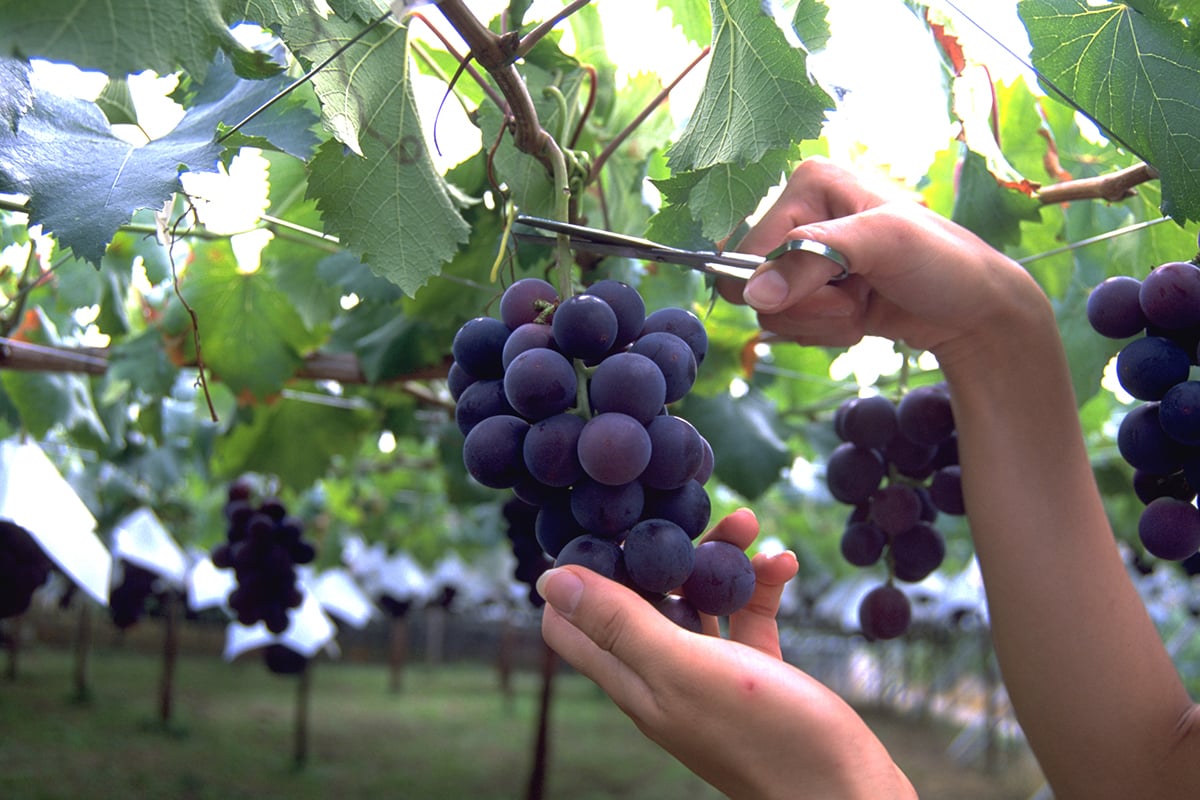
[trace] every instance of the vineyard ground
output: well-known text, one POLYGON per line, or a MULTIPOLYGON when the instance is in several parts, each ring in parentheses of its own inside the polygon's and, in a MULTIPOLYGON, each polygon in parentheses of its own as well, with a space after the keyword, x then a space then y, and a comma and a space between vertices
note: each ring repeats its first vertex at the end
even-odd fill
MULTIPOLYGON (((198 800, 210 798, 381 798, 510 800, 524 798, 531 764, 541 678, 535 670, 515 670, 506 693, 493 666, 475 663, 409 664, 401 691, 390 692, 384 666, 320 660, 313 663, 307 759, 297 768, 293 747, 297 680, 269 674, 259 659, 247 656, 231 664, 210 656, 183 655, 177 664, 175 702, 169 726, 159 722, 158 689, 162 659, 142 651, 97 643, 88 662, 90 697, 85 703, 73 697, 75 660, 69 649, 35 643, 22 648, 16 678, 0 682, 0 797, 16 800, 152 797, 198 800)), ((720 796, 647 741, 592 683, 567 670, 556 676, 545 799, 704 800, 720 796)), ((1028 800, 1040 784, 1036 772, 1010 764, 993 774, 957 762, 946 754, 956 730, 868 708, 864 712, 927 800, 970 798, 977 800, 1028 800)))

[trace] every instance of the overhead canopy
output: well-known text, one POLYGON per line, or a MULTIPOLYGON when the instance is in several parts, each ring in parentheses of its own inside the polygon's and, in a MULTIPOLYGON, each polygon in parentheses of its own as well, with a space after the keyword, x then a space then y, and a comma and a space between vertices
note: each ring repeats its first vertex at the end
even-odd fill
POLYGON ((28 531, 47 555, 81 588, 102 605, 108 605, 113 558, 95 532, 96 520, 71 486, 37 444, 31 440, 22 441, 12 438, 0 441, 0 518, 10 520, 28 531))

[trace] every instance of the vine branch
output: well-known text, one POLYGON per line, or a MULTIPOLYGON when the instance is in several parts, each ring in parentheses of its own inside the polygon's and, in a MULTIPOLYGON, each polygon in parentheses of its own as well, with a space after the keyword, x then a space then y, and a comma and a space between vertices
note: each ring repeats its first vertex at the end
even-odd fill
POLYGON ((1133 166, 1100 176, 1065 181, 1041 188, 1036 192, 1035 197, 1044 204, 1056 204, 1088 199, 1101 199, 1110 202, 1117 202, 1135 195, 1134 186, 1159 178, 1159 173, 1149 164, 1141 163, 1133 166))

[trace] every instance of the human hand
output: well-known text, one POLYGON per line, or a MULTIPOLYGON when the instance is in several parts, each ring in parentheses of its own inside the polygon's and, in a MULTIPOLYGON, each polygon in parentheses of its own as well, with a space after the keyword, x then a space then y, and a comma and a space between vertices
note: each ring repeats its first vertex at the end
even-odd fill
MULTIPOLYGON (((781 660, 775 617, 784 585, 798 570, 794 554, 755 555, 756 588, 748 604, 729 618, 729 639, 689 632, 657 612, 631 590, 577 565, 549 570, 538 582, 538 590, 547 601, 541 626, 546 643, 575 668, 601 686, 646 735, 711 784, 732 798, 869 797, 912 796, 911 788, 874 735, 840 698, 816 681, 781 660)), ((747 508, 725 517, 706 537, 748 547, 758 533, 758 522, 747 508)), ((704 619, 705 632, 717 633, 716 619, 704 619)))
POLYGON ((754 306, 764 329, 802 344, 849 346, 868 334, 904 341, 915 348, 932 350, 942 361, 960 350, 969 353, 979 346, 972 340, 1035 314, 1050 315, 1048 300, 1025 270, 967 230, 905 197, 892 197, 867 187, 854 174, 817 157, 800 163, 777 201, 738 245, 741 251, 764 254, 788 239, 808 238, 820 241, 847 256, 852 274, 840 282, 828 283, 835 266, 818 255, 793 251, 763 265, 747 283, 720 278, 717 288, 725 299, 754 306))

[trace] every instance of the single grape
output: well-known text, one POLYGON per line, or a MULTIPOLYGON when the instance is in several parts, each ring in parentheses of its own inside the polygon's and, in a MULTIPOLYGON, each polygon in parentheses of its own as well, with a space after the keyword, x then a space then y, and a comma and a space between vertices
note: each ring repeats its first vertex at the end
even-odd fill
POLYGON ((711 445, 707 439, 701 433, 701 440, 704 451, 700 467, 693 479, 701 484, 705 484, 712 475, 715 467, 715 455, 711 445))
POLYGON ((928 495, 934 507, 939 511, 953 515, 965 515, 965 503, 963 497, 961 467, 957 465, 949 465, 939 469, 935 472, 928 488, 928 495))
POLYGON ((1136 495, 1144 505, 1159 497, 1170 497, 1181 500, 1190 501, 1196 497, 1196 491, 1192 486, 1183 470, 1167 475, 1149 472, 1144 470, 1134 470, 1132 484, 1136 495))
POLYGON ((840 541, 840 551, 844 559, 852 565, 859 567, 870 567, 880 560, 888 540, 887 534, 877 526, 869 522, 855 521, 846 525, 840 541))
POLYGON ((886 468, 883 460, 876 451, 846 442, 837 446, 829 457, 826 468, 827 485, 831 494, 839 501, 851 505, 865 504, 879 486, 884 476, 886 468))
POLYGON ((576 453, 580 434, 586 422, 574 414, 563 413, 533 423, 526 435, 523 446, 523 459, 531 476, 542 483, 552 487, 567 487, 578 481, 585 474, 576 453))
POLYGON ((1167 497, 1160 497, 1150 502, 1143 510, 1139 520, 1138 531, 1142 543, 1151 555, 1165 560, 1180 561, 1200 551, 1200 510, 1190 502, 1167 497))
POLYGON ((522 416, 530 420, 538 420, 564 412, 575 403, 577 387, 576 373, 571 362, 562 354, 547 348, 536 348, 519 353, 506 370, 503 380, 505 395, 510 405, 522 416))
POLYGON ((506 395, 503 381, 499 379, 478 380, 465 389, 455 406, 455 416, 457 427, 464 436, 470 433, 473 427, 486 418, 499 415, 518 415, 509 402, 506 395))
POLYGON ((893 483, 882 487, 872 494, 869 503, 869 520, 883 531, 890 536, 903 532, 914 526, 919 520, 922 509, 920 497, 913 488, 904 484, 893 483))
POLYGON ((529 423, 517 417, 506 415, 499 415, 482 420, 466 437, 463 446, 463 457, 468 473, 480 483, 491 488, 511 488, 526 472, 523 455, 523 440, 529 429, 529 423))
POLYGON ((663 410, 666 394, 666 383, 662 372, 651 358, 635 353, 625 352, 609 356, 597 365, 592 374, 589 390, 589 397, 594 413, 618 412, 632 417, 643 425, 647 424, 663 410))
POLYGON ((678 336, 667 332, 653 332, 640 336, 630 347, 629 352, 648 357, 658 366, 664 377, 665 385, 665 403, 670 404, 682 399, 694 386, 697 375, 697 364, 694 353, 688 344, 678 336))
POLYGON ((572 512, 576 519, 588 532, 608 538, 620 537, 642 517, 645 501, 645 493, 641 484, 635 481, 619 486, 611 486, 586 478, 571 488, 570 501, 572 512))
POLYGON ((726 616, 734 613, 748 602, 757 584, 753 566, 743 550, 728 542, 712 540, 701 543, 694 548, 694 563, 692 573, 682 585, 682 593, 700 612, 714 616, 726 616))
POLYGON ((472 376, 457 362, 453 362, 448 369, 447 380, 447 387, 453 400, 457 401, 468 386, 478 380, 472 376))
POLYGON ((938 454, 940 446, 917 442, 904 435, 902 431, 898 431, 883 449, 882 456, 888 462, 902 475, 920 481, 927 479, 934 471, 934 461, 938 454))
POLYGON ((592 535, 583 535, 568 542, 559 553, 555 560, 556 567, 572 564, 583 566, 611 580, 616 580, 623 572, 623 555, 620 546, 612 540, 592 535))
POLYGON ((1159 403, 1147 402, 1128 411, 1118 427, 1117 440, 1118 450, 1126 462, 1136 469, 1141 469, 1161 474, 1167 474, 1177 471, 1183 463, 1183 450, 1181 445, 1166 434, 1159 420, 1159 403))
POLYGON ((840 429, 842 439, 867 448, 883 448, 892 438, 898 429, 898 419, 896 405, 889 399, 880 395, 868 396, 870 397, 853 398, 846 404, 841 416, 840 429))
POLYGON ((1200 324, 1200 269, 1190 262, 1168 262, 1157 267, 1143 280, 1139 292, 1139 302, 1150 324, 1171 330, 1179 330, 1200 324))
POLYGON ((1102 336, 1115 339, 1122 339, 1137 335, 1145 329, 1149 322, 1141 307, 1139 297, 1142 282, 1130 276, 1109 277, 1093 288, 1088 297, 1086 308, 1086 315, 1093 329, 1102 336))
POLYGON ((488 317, 477 317, 467 322, 459 328, 452 341, 451 349, 454 361, 459 364, 469 375, 478 379, 502 377, 504 372, 502 364, 502 351, 509 334, 509 329, 501 320, 488 317))
POLYGON ((1159 408, 1159 421, 1165 433, 1176 441, 1186 445, 1200 445, 1200 381, 1191 380, 1176 384, 1163 395, 1159 408))
POLYGON ((536 278, 524 278, 516 281, 507 288, 501 296, 499 307, 500 318, 510 330, 515 330, 522 325, 535 322, 544 315, 545 311, 558 303, 559 297, 553 285, 544 280, 536 278))
POLYGON ((702 363, 706 355, 708 347, 708 338, 703 324, 696 315, 685 309, 677 308, 664 308, 653 312, 647 316, 642 329, 642 335, 657 332, 665 332, 675 334, 685 341, 693 353, 698 365, 702 363))
POLYGON ((860 602, 859 611, 860 626, 865 637, 870 640, 887 640, 896 638, 904 634, 910 627, 912 615, 911 603, 904 592, 888 583, 876 587, 867 593, 860 602))
POLYGON ((287 645, 275 642, 267 645, 264 651, 264 662, 270 672, 282 675, 297 675, 303 673, 307 667, 309 659, 302 654, 287 645))
POLYGON ((558 351, 557 345, 554 341, 551 327, 545 324, 531 323, 526 323, 513 330, 506 341, 502 351, 502 366, 506 371, 515 357, 525 351, 537 348, 543 348, 558 351))
POLYGON ((694 478, 702 466, 705 455, 703 440, 698 431, 684 418, 673 416, 659 416, 650 421, 646 427, 651 443, 651 453, 649 462, 639 478, 646 487, 662 490, 679 488, 694 478))
POLYGON ((572 540, 587 533, 575 518, 571 510, 569 494, 547 502, 538 509, 534 525, 535 537, 542 550, 552 558, 557 557, 564 546, 572 540))
POLYGON ((635 340, 641 332, 645 321, 645 304, 639 292, 631 286, 621 281, 610 279, 604 279, 594 283, 587 288, 585 293, 597 296, 606 302, 613 310, 617 320, 617 332, 611 349, 623 348, 635 340))
POLYGON ((899 580, 916 583, 923 580, 940 566, 945 556, 945 542, 940 532, 930 524, 919 523, 911 528, 892 537, 890 549, 894 576, 899 580))
POLYGON ((669 619, 684 629, 698 634, 703 632, 703 627, 700 615, 694 606, 685 598, 668 594, 654 603, 654 607, 669 619))
POLYGON ((1135 398, 1150 401, 1160 400, 1170 388, 1188 379, 1192 359, 1186 350, 1170 339, 1158 336, 1146 336, 1131 341, 1119 351, 1116 361, 1116 374, 1121 387, 1135 398))
POLYGON ((563 354, 589 362, 601 359, 612 347, 616 339, 618 322, 614 310, 597 295, 579 294, 562 301, 554 313, 552 324, 554 338, 563 354))
POLYGON ((660 519, 644 519, 632 527, 623 544, 626 569, 630 579, 636 587, 646 592, 665 593, 680 586, 692 572, 694 561, 694 548, 691 539, 685 531, 673 522, 660 519))
POLYGON ((644 516, 670 520, 681 527, 694 540, 706 530, 711 516, 711 500, 704 485, 693 479, 678 489, 666 490, 647 489, 644 494, 644 516))
POLYGON ((651 440, 646 427, 632 417, 621 413, 610 412, 600 414, 587 421, 580 433, 577 448, 579 461, 585 472, 594 480, 610 486, 618 486, 636 480, 646 467, 651 457, 651 440))
POLYGON ((930 386, 922 386, 911 390, 903 396, 896 408, 898 430, 909 440, 926 445, 936 445, 954 433, 955 426, 949 394, 940 387, 930 386))

